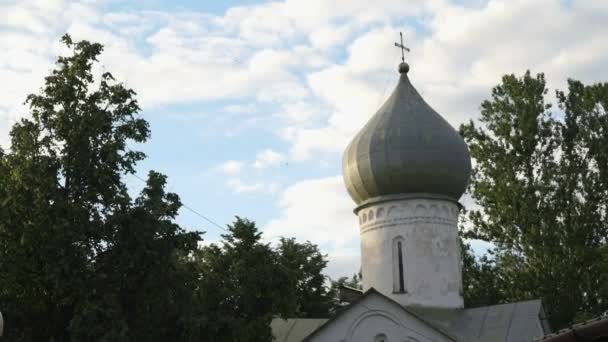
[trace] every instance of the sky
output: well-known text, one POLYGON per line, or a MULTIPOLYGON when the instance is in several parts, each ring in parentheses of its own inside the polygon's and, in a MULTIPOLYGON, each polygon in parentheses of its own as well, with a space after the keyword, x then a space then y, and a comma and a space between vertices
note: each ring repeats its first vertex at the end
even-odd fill
MULTIPOLYGON (((66 31, 76 40, 85 39, 106 45, 97 71, 108 71, 138 93, 142 116, 150 123, 151 139, 144 145, 132 147, 144 151, 149 157, 137 166, 138 177, 144 177, 151 168, 169 176, 168 190, 178 193, 186 205, 176 220, 187 229, 205 231, 206 242, 218 241, 223 232, 190 210, 196 211, 223 226, 232 222, 236 215, 255 221, 270 242, 282 236, 315 242, 330 259, 328 274, 334 278, 355 273, 359 268, 359 237, 353 202, 347 194, 341 176, 341 154, 352 137, 378 109, 396 84, 401 53, 393 44, 403 31, 412 83, 432 106, 455 127, 478 116, 479 106, 505 73, 521 75, 527 70, 545 73, 552 95, 555 89, 565 89, 568 77, 588 83, 608 80, 608 1, 602 0, 292 0, 281 1, 141 0, 124 1, 0 0, 0 147, 8 148, 10 125, 29 114, 23 103, 27 94, 38 91, 58 55, 66 52, 58 40, 66 31)), ((137 177, 127 176, 126 181, 134 193, 143 186, 137 177)), ((477 250, 485 246, 476 242, 477 250)))

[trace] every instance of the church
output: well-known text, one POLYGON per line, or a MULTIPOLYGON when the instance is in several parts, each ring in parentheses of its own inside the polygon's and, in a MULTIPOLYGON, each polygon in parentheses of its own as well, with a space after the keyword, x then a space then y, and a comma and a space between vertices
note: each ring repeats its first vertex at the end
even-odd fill
POLYGON ((458 233, 458 219, 461 209, 460 198, 466 189, 471 171, 471 161, 467 145, 456 130, 424 101, 408 79, 409 65, 404 61, 398 66, 399 80, 392 94, 349 144, 344 152, 342 169, 345 185, 355 204, 354 213, 358 216, 361 242, 361 266, 363 290, 349 289, 352 302, 332 317, 313 319, 275 319, 272 323, 273 334, 277 342, 315 341, 350 342, 401 342, 486 341, 530 342, 541 338, 550 332, 541 301, 536 300, 465 309, 463 299, 461 250, 458 233))

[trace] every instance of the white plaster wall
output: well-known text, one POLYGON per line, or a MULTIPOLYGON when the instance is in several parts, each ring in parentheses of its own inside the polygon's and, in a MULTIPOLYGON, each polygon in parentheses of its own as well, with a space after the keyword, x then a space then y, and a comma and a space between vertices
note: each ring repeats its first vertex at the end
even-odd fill
POLYGON ((423 342, 438 342, 451 341, 448 337, 430 327, 395 304, 376 294, 372 294, 341 315, 334 321, 310 340, 316 342, 374 342, 379 334, 385 334, 387 342, 402 342, 406 341, 423 342))
POLYGON ((360 224, 363 284, 364 291, 372 287, 381 293, 406 306, 418 306, 444 308, 463 308, 462 288, 461 255, 457 224, 459 209, 456 203, 448 201, 432 199, 403 199, 387 202, 383 202, 361 209, 358 213, 360 224), (403 237, 403 261, 405 293, 394 293, 396 269, 393 263, 393 239, 403 237))

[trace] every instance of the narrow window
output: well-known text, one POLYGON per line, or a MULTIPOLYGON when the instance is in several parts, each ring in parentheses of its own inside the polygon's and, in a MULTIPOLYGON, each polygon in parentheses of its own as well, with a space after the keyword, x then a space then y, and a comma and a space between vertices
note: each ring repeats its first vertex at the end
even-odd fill
POLYGON ((405 271, 404 256, 405 242, 402 236, 398 236, 393 239, 392 245, 393 285, 393 293, 406 293, 405 284, 405 271))
POLYGON ((405 292, 404 284, 403 265, 403 263, 402 242, 398 241, 397 245, 398 261, 398 266, 399 286, 399 292, 405 292))

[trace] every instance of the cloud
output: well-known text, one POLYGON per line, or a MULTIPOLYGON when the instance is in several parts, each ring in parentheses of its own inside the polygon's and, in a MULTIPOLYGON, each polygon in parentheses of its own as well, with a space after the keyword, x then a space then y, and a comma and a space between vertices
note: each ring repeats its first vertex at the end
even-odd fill
POLYGON ((326 106, 327 115, 314 126, 290 123, 279 132, 291 146, 291 154, 296 159, 308 159, 329 153, 341 153, 348 142, 381 105, 397 82, 398 76, 396 69, 398 53, 391 44, 397 31, 404 31, 405 41, 412 51, 406 58, 411 66, 410 79, 431 106, 438 110, 454 127, 477 114, 479 105, 504 73, 522 74, 526 69, 546 73, 550 88, 564 88, 567 77, 574 77, 590 83, 608 79, 608 67, 604 62, 608 56, 608 45, 601 42, 608 33, 606 4, 596 0, 573 1, 570 7, 560 0, 523 1, 489 0, 470 5, 448 1, 429 1, 420 23, 423 29, 400 25, 398 21, 386 20, 385 25, 358 32, 354 40, 347 41, 347 57, 345 61, 308 73, 307 80, 312 93, 326 106))
POLYGON ((227 185, 230 189, 236 193, 259 193, 263 192, 268 193, 274 193, 279 189, 279 184, 275 182, 266 183, 262 182, 247 183, 238 178, 232 178, 227 181, 227 185))
POLYGON ((92 21, 96 20, 97 16, 92 9, 91 5, 85 3, 56 0, 43 1, 25 0, 23 1, 7 1, 0 3, 0 48, 3 52, 0 56, 0 77, 4 86, 0 88, 0 144, 4 145, 8 143, 8 130, 18 119, 28 116, 28 111, 23 102, 28 94, 35 91, 42 86, 45 77, 51 68, 56 55, 62 51, 59 38, 65 31, 65 23, 71 22, 72 18, 80 18, 85 17, 92 21))
POLYGON ((280 237, 294 237, 300 241, 310 241, 319 246, 323 252, 328 254, 329 263, 325 273, 334 279, 343 276, 350 276, 359 270, 360 265, 358 220, 353 213, 355 205, 346 192, 341 175, 316 179, 305 180, 295 183, 284 190, 280 197, 280 206, 281 212, 278 217, 264 226, 264 238, 274 241, 280 237))
POLYGON ((309 159, 315 156, 331 153, 341 153, 349 141, 381 105, 388 91, 389 82, 393 84, 397 78, 396 67, 396 57, 392 59, 395 63, 386 63, 386 59, 377 56, 390 56, 393 49, 387 42, 387 38, 392 36, 400 29, 384 27, 367 32, 353 42, 349 49, 349 57, 344 65, 336 64, 308 74, 307 82, 313 93, 327 108, 324 112, 329 113, 319 126, 312 127, 308 124, 293 123, 283 128, 280 134, 291 144, 291 154, 293 158, 298 160, 309 159), (360 57, 357 51, 361 51, 360 57))
POLYGON ((264 232, 267 238, 283 237, 295 237, 301 240, 308 240, 316 244, 329 247, 329 249, 341 249, 346 247, 358 238, 358 221, 352 211, 355 205, 349 197, 344 186, 341 175, 316 179, 306 180, 295 183, 284 190, 280 197, 279 205, 282 213, 275 219, 269 222, 264 228, 264 232))
MULTIPOLYGON (((38 88, 42 78, 48 71, 54 58, 61 49, 57 38, 67 30, 76 39, 88 39, 103 43, 106 48, 101 60, 104 67, 137 91, 144 110, 186 101, 212 101, 224 99, 253 99, 259 103, 270 102, 287 109, 286 103, 301 103, 312 95, 302 76, 308 72, 331 64, 329 50, 342 44, 364 26, 385 21, 389 12, 393 16, 414 14, 420 10, 422 1, 416 1, 407 7, 394 0, 386 1, 381 8, 369 9, 366 1, 339 1, 335 2, 292 0, 231 8, 222 16, 190 11, 158 11, 140 10, 103 12, 103 7, 87 1, 73 2, 50 0, 43 3, 35 1, 10 2, 1 6, 3 27, 0 31, 4 37, 14 36, 13 43, 1 44, 5 51, 18 51, 16 56, 7 55, 17 63, 0 63, 3 80, 15 80, 16 85, 0 99, 0 106, 8 107, 0 120, 14 119, 24 115, 18 112, 19 104, 27 93, 38 88)), ((302 121, 315 115, 298 109, 294 110, 286 111, 286 121, 294 119, 302 121)))
POLYGON ((255 168, 262 169, 278 165, 285 159, 282 154, 271 149, 266 149, 261 151, 256 154, 256 158, 253 164, 255 168))
POLYGON ((328 255, 328 264, 326 268, 323 272, 333 280, 335 280, 345 276, 349 278, 360 271, 361 262, 359 249, 357 247, 356 249, 331 251, 328 255))
MULTIPOLYGON (((608 79, 608 45, 604 42, 608 31, 608 6, 604 0, 470 0, 412 0, 405 7, 402 0, 379 0, 372 4, 363 0, 286 0, 231 8, 221 15, 192 11, 120 10, 120 3, 109 12, 94 2, 54 0, 43 1, 26 0, 3 2, 0 6, 0 76, 5 86, 0 89, 0 144, 7 144, 9 125, 28 114, 22 103, 26 95, 39 89, 55 58, 62 50, 58 38, 67 30, 77 39, 90 39, 106 45, 101 61, 104 68, 136 90, 144 110, 175 105, 220 102, 231 113, 248 112, 247 128, 271 126, 286 145, 278 158, 262 156, 252 163, 262 169, 276 164, 278 159, 295 159, 316 165, 327 160, 335 160, 355 134, 376 111, 396 84, 399 52, 392 44, 403 30, 406 44, 413 51, 407 55, 411 80, 427 101, 454 126, 477 115, 479 105, 504 73, 546 72, 550 88, 564 88, 568 76, 592 83, 608 79)), ((351 202, 338 176, 297 181, 281 193, 280 210, 267 227, 276 234, 296 235, 322 243, 326 251, 347 251, 356 240, 356 225, 351 202)), ((251 182, 237 177, 241 168, 234 165, 225 170, 230 177, 227 184, 236 193, 264 193, 278 191, 279 184, 263 180, 251 182)), ((225 128, 232 134, 242 134, 241 124, 225 128)))
POLYGON ((228 160, 219 166, 219 168, 224 174, 231 175, 236 175, 240 173, 242 171, 244 163, 240 161, 234 160, 228 160))
POLYGON ((0 20, 4 23, 0 45, 7 52, 0 64, 1 77, 14 86, 0 94, 0 105, 6 108, 2 119, 22 117, 17 108, 27 93, 37 88, 58 50, 57 37, 67 29, 77 38, 93 39, 107 45, 101 62, 137 91, 144 109, 187 101, 248 100, 273 103, 286 124, 276 132, 284 137, 296 159, 308 159, 321 153, 339 153, 357 130, 372 115, 396 81, 395 69, 399 53, 392 45, 398 31, 404 31, 407 45, 413 49, 408 58, 412 67, 411 77, 426 99, 455 125, 474 114, 480 101, 505 72, 520 72, 528 68, 545 71, 552 85, 561 85, 569 75, 591 81, 600 80, 608 74, 604 61, 608 55, 608 46, 602 43, 608 29, 603 23, 608 19, 606 5, 600 0, 579 0, 566 5, 560 0, 525 1, 521 0, 453 1, 441 0, 408 2, 408 7, 396 0, 383 0, 372 5, 366 1, 289 0, 231 8, 223 16, 191 11, 113 11, 105 13, 90 2, 53 1, 13 1, 1 6, 0 20), (336 58, 335 51, 347 51, 347 59, 336 58))
POLYGON ((245 193, 256 192, 260 191, 264 189, 264 185, 263 184, 259 182, 253 183, 246 183, 242 181, 243 180, 237 178, 233 178, 233 179, 228 180, 227 184, 234 192, 239 193, 245 193))

